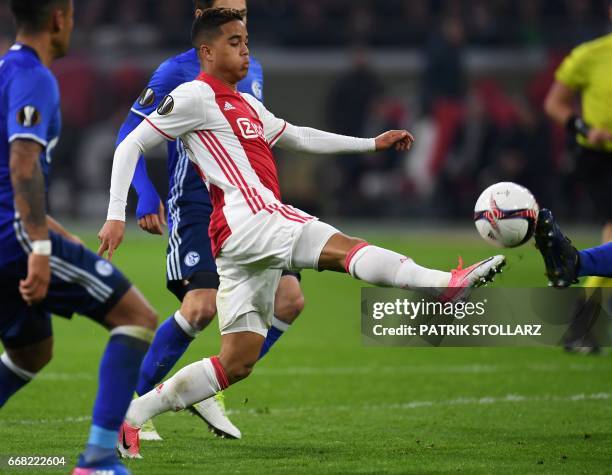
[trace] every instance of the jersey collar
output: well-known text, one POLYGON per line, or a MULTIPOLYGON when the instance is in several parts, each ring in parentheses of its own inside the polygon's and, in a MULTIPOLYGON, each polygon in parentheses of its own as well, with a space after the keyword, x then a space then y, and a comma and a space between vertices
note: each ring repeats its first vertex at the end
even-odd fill
POLYGON ((33 55, 40 61, 40 58, 38 54, 35 49, 27 45, 20 43, 16 43, 8 50, 11 51, 26 51, 33 55))
POLYGON ((233 89, 226 84, 220 80, 204 72, 201 72, 196 79, 202 81, 211 85, 214 89, 218 89, 234 95, 239 95, 238 91, 233 89))

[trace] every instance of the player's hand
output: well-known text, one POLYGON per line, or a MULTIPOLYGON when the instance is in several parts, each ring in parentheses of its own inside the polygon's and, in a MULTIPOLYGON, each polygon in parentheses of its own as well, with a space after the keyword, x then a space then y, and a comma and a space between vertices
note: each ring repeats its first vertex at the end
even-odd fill
POLYGON ((119 246, 123 239, 125 231, 125 222, 117 220, 108 220, 104 225, 98 234, 98 237, 100 242, 100 246, 97 252, 99 256, 104 257, 106 252, 108 252, 108 260, 111 260, 114 252, 119 246))
POLYGON ((166 224, 165 209, 162 201, 160 199, 158 213, 156 214, 149 214, 144 216, 138 220, 138 224, 143 230, 152 234, 163 235, 163 228, 166 224))
POLYGON ((28 273, 25 280, 20 280, 19 289, 21 296, 28 305, 33 305, 43 300, 47 294, 51 276, 49 260, 49 256, 44 256, 32 253, 30 253, 28 259, 28 273))
POLYGON ((595 128, 590 129, 588 134, 587 139, 590 144, 597 145, 601 145, 607 141, 612 141, 612 132, 604 129, 595 128))
POLYGON ((394 146, 396 151, 405 151, 409 149, 414 141, 414 137, 407 130, 391 130, 380 135, 375 139, 376 147, 376 151, 382 151, 387 150, 394 146))

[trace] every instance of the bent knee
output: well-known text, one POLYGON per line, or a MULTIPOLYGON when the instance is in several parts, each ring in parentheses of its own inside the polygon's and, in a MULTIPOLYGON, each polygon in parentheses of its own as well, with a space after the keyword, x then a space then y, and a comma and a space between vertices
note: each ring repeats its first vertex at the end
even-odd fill
POLYGON ((16 367, 29 373, 35 374, 39 372, 52 360, 53 354, 52 346, 46 346, 39 348, 35 351, 23 351, 6 349, 6 353, 10 360, 16 367))
POLYGON ((291 324, 302 312, 305 306, 305 296, 300 292, 299 294, 288 297, 278 299, 275 305, 275 316, 280 320, 286 323, 291 324))
POLYGON ((158 315, 141 293, 133 286, 107 314, 104 321, 105 326, 110 329, 122 326, 139 326, 153 331, 156 329, 158 321, 158 315))
POLYGON ((217 312, 215 301, 204 300, 206 301, 192 302, 182 306, 180 311, 183 316, 196 331, 200 331, 206 327, 214 318, 217 312))
POLYGON ((150 330, 155 330, 157 326, 158 322, 158 315, 152 307, 147 303, 136 313, 134 324, 146 328, 150 330))

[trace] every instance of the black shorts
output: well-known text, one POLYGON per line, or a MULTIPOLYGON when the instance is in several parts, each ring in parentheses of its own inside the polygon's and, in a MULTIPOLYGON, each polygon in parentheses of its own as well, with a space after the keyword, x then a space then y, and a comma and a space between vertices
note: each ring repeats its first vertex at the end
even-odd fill
POLYGON ((612 222, 612 152, 598 151, 582 147, 578 147, 576 158, 576 168, 579 179, 593 202, 598 218, 606 222, 612 222))
MULTIPOLYGON (((200 271, 194 273, 184 280, 167 280, 167 289, 173 293, 177 298, 178 300, 182 302, 185 296, 189 291, 203 289, 218 289, 219 285, 219 275, 215 272, 200 271)), ((298 272, 284 270, 281 276, 294 276, 297 280, 301 282, 301 274, 298 272)))
POLYGON ((18 348, 42 341, 52 335, 51 314, 71 318, 74 312, 87 316, 101 323, 108 313, 131 287, 130 282, 112 264, 80 245, 67 240, 54 232, 49 232, 52 243, 51 270, 51 280, 46 298, 38 305, 28 306, 19 293, 19 282, 26 277, 28 270, 28 254, 31 244, 19 221, 15 223, 19 240, 23 247, 23 252, 16 260, 0 266, 0 300, 2 304, 0 315, 0 339, 6 348, 18 348))

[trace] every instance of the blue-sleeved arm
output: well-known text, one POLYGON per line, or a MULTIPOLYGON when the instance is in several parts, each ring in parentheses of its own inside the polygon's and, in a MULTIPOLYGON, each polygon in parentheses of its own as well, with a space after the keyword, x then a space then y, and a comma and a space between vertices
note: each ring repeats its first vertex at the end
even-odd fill
MULTIPOLYGON (((162 99, 184 81, 180 67, 176 62, 171 59, 161 64, 151 78, 147 86, 133 105, 119 131, 116 143, 118 145, 150 114, 157 108, 162 99)), ((144 158, 140 156, 132 183, 138 195, 138 202, 136 212, 137 220, 149 214, 157 214, 160 200, 159 195, 148 175, 144 158)))
POLYGON ((9 87, 8 92, 7 134, 9 143, 17 139, 33 140, 46 149, 48 143, 50 129, 59 107, 59 94, 57 83, 51 73, 41 68, 33 68, 21 72, 18 78, 13 79, 9 87))

